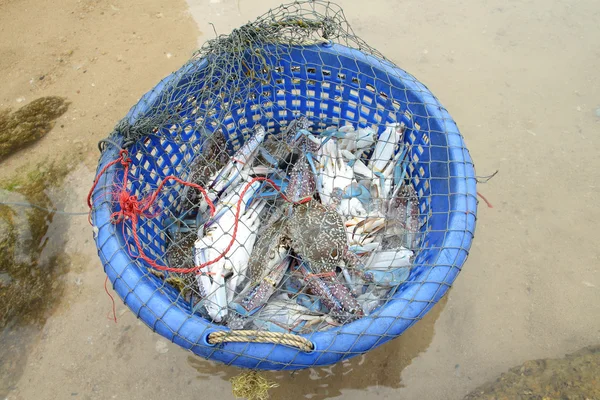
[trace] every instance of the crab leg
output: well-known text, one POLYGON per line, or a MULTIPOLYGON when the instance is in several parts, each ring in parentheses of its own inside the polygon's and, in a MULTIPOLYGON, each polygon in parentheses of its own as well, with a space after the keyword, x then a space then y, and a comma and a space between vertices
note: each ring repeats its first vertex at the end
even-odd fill
MULTIPOLYGON (((304 138, 311 141, 315 145, 313 146, 308 145, 304 147, 312 147, 316 150, 321 145, 321 141, 314 136, 308 131, 306 129, 302 129, 297 132, 295 139, 296 142, 299 142, 301 138, 304 138)), ((308 162, 312 171, 316 177, 317 172, 317 168, 315 166, 315 156, 312 152, 308 151, 304 155, 308 162)))

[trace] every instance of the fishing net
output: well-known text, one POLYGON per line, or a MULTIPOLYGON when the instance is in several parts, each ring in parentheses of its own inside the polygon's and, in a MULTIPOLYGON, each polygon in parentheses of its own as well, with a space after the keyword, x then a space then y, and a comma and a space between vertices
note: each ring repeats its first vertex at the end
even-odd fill
POLYGON ((209 41, 182 67, 145 95, 100 145, 102 156, 89 200, 98 252, 114 289, 134 313, 156 332, 201 356, 229 364, 256 369, 295 369, 330 364, 365 352, 397 336, 421 318, 445 294, 465 262, 473 236, 477 206, 474 167, 455 122, 425 86, 354 35, 339 6, 326 2, 310 1, 284 5, 231 32, 209 41))

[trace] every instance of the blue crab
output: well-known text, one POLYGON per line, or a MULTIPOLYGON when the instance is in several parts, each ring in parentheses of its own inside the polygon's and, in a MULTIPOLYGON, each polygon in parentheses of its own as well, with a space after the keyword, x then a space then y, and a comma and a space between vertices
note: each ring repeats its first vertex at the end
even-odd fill
POLYGON ((364 163, 358 155, 346 150, 341 150, 341 155, 348 161, 348 165, 357 177, 361 177, 368 182, 373 181, 373 197, 377 197, 386 200, 390 198, 391 190, 394 185, 398 186, 405 170, 405 159, 408 153, 408 146, 404 145, 402 139, 406 130, 406 126, 403 122, 402 123, 389 124, 379 137, 374 150, 367 164, 364 163))
POLYGON ((267 223, 266 228, 259 234, 249 260, 248 268, 250 279, 250 283, 234 301, 230 305, 239 315, 244 316, 252 315, 262 307, 275 291, 277 287, 283 278, 290 264, 289 250, 283 232, 284 224, 284 220, 279 220, 272 223, 267 223))
POLYGON ((334 321, 332 317, 320 312, 312 310, 301 305, 290 301, 285 295, 269 302, 260 312, 253 321, 255 327, 273 332, 292 332, 298 334, 307 333, 316 328, 319 330, 325 330, 340 325, 334 321))
POLYGON ((411 248, 415 247, 420 226, 419 217, 419 201, 418 196, 412 184, 406 184, 399 187, 399 190, 395 190, 394 196, 390 201, 388 207, 388 215, 391 222, 384 236, 386 237, 395 236, 399 236, 404 237, 402 241, 406 247, 411 248))

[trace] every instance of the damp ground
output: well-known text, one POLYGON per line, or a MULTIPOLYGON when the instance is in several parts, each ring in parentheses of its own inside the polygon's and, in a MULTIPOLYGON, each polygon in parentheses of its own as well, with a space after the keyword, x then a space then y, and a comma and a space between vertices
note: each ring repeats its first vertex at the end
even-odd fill
MULTIPOLYGON (((362 1, 340 1, 355 33, 426 84, 456 118, 480 176, 500 171, 494 179, 478 188, 495 207, 480 205, 476 237, 467 263, 446 298, 403 336, 363 356, 329 367, 290 373, 268 373, 280 386, 272 390, 272 398, 325 398, 372 399, 401 398, 460 399, 470 393, 473 398, 557 398, 556 389, 578 399, 574 386, 597 390, 587 377, 600 375, 594 346, 600 344, 600 252, 597 245, 600 220, 599 150, 600 58, 598 48, 600 5, 592 0, 569 3, 537 0, 515 3, 470 0, 448 3, 372 1, 367 8, 362 1), (552 374, 567 386, 555 387, 547 379, 552 374)), ((277 1, 214 0, 156 1, 0 0, 0 111, 0 115, 11 115, 40 98, 57 97, 69 103, 68 109, 56 117, 43 134, 0 162, 0 180, 5 181, 54 165, 69 165, 58 181, 48 180, 48 204, 73 211, 86 211, 85 200, 98 159, 96 143, 106 136, 142 94, 184 63, 199 44, 214 36, 210 22, 223 34, 281 3, 277 1)), ((2 341, 1 395, 11 399, 91 399, 232 398, 228 380, 239 371, 198 358, 156 335, 117 300, 118 324, 108 319, 112 305, 104 290, 104 275, 85 216, 41 215, 44 240, 26 253, 40 259, 29 271, 53 271, 40 277, 27 277, 28 289, 15 295, 28 300, 3 328, 11 337, 2 341)), ((10 189, 12 201, 27 201, 14 184, 10 189)), ((20 210, 3 211, 9 218, 28 218, 20 210)), ((3 289, 16 280, 3 273, 0 280, 3 289)))

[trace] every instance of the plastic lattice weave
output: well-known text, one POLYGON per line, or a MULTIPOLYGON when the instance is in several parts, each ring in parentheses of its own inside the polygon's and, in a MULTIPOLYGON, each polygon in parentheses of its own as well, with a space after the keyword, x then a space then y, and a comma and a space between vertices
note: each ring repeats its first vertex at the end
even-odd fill
POLYGON ((238 366, 257 369, 295 369, 330 364, 365 352, 399 335, 425 315, 453 283, 467 257, 475 227, 477 201, 474 168, 455 122, 427 88, 354 35, 340 8, 330 3, 311 1, 284 5, 226 35, 207 42, 191 60, 144 96, 101 145, 102 155, 89 203, 99 254, 113 287, 130 309, 154 331, 203 357, 238 366))

